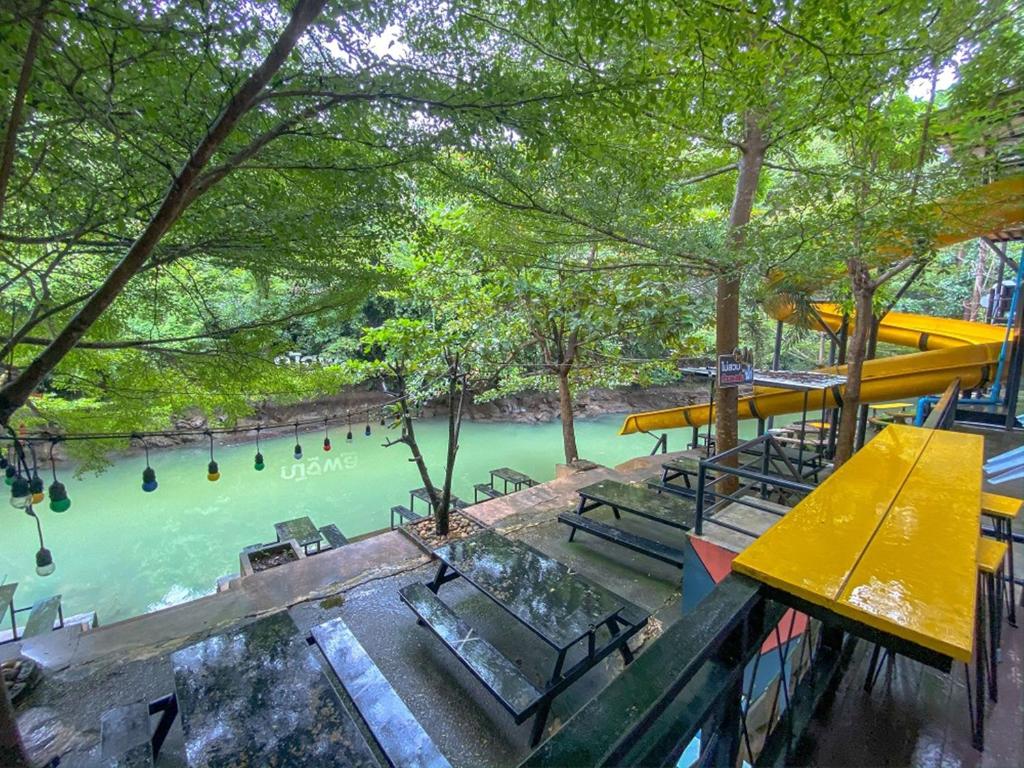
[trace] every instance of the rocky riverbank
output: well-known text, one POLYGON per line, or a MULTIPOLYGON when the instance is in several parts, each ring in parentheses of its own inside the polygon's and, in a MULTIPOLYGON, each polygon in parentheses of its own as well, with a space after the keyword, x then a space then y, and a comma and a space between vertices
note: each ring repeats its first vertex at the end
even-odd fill
MULTIPOLYGON (((261 424, 263 437, 287 434, 296 421, 307 424, 329 417, 337 430, 337 418, 350 414, 354 431, 361 429, 367 417, 375 424, 380 417, 379 407, 393 398, 390 393, 379 390, 351 389, 329 398, 287 405, 265 405, 252 416, 239 420, 238 426, 243 429, 261 424)), ((646 387, 598 388, 577 392, 573 409, 578 419, 596 418, 607 414, 664 409, 706 400, 706 385, 701 382, 690 384, 646 387)), ((527 423, 544 423, 559 419, 558 392, 526 391, 518 394, 480 403, 470 402, 465 417, 473 421, 527 423)), ((151 448, 171 447, 206 440, 200 435, 158 436, 146 438, 151 448)), ((177 418, 175 428, 201 431, 207 427, 207 420, 200 414, 177 418)), ((443 417, 446 412, 443 404, 435 403, 422 408, 421 418, 443 417)), ((224 436, 223 442, 233 444, 254 440, 255 432, 240 432, 224 436)), ((134 453, 141 450, 132 445, 127 452, 134 453)), ((59 446, 55 458, 64 459, 59 446)), ((223 426, 214 422, 212 428, 223 426)))

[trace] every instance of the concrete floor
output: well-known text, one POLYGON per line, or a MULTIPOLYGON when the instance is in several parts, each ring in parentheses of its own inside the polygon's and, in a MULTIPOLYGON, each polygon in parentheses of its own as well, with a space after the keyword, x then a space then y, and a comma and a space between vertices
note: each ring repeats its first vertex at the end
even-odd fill
MULTIPOLYGON (((228 590, 195 601, 88 632, 64 631, 0 647, 0 659, 21 653, 44 666, 43 680, 18 706, 19 726, 34 756, 43 761, 60 755, 62 767, 99 765, 99 717, 106 708, 141 699, 154 699, 174 690, 169 656, 173 651, 285 607, 303 631, 340 614, 453 766, 514 766, 529 753, 530 722, 517 727, 502 708, 400 601, 397 591, 408 582, 429 580, 435 570, 428 557, 399 532, 390 532, 269 571, 233 581, 228 590)), ((480 521, 526 542, 652 612, 651 630, 678 617, 680 571, 584 535, 569 545, 567 527, 556 522, 557 513, 574 507, 577 488, 611 476, 628 481, 650 476, 664 456, 630 461, 617 472, 603 467, 574 475, 472 508, 480 521)), ((539 684, 550 673, 554 653, 531 633, 509 621, 500 608, 458 580, 444 587, 442 597, 539 684)), ((565 721, 623 668, 620 655, 610 656, 554 702, 549 720, 549 733, 565 721)), ((184 766, 184 744, 179 718, 171 729, 158 765, 184 766)), ((623 521, 635 531, 678 543, 684 533, 637 518, 623 521)))
MULTIPOLYGON (((529 722, 517 727, 499 705, 397 598, 400 586, 432 577, 434 565, 401 533, 390 532, 354 543, 341 549, 233 582, 226 592, 86 633, 57 633, 25 643, 0 646, 0 659, 20 651, 44 665, 44 681, 17 707, 22 732, 38 757, 62 756, 61 766, 98 765, 99 716, 106 707, 162 695, 173 690, 169 653, 271 611, 287 608, 302 631, 339 614, 453 766, 512 766, 529 753, 529 722)), ((949 678, 901 658, 894 665, 891 683, 881 680, 870 698, 861 692, 866 647, 837 690, 836 700, 811 731, 804 757, 808 765, 1019 765, 1024 748, 1022 628, 1004 634, 1001 701, 991 708, 987 729, 989 748, 983 757, 970 749, 962 671, 949 678)), ((666 456, 640 458, 612 470, 601 467, 475 506, 469 511, 480 521, 525 542, 652 612, 652 633, 678 619, 681 571, 580 532, 570 545, 567 527, 556 522, 557 514, 575 506, 577 488, 610 477, 634 481, 652 476, 666 456)), ((499 608, 458 580, 443 587, 441 596, 538 683, 545 678, 554 654, 532 634, 508 621, 499 608)), ((621 657, 613 654, 554 702, 548 732, 563 723, 622 669, 621 657)), ((626 514, 617 524, 642 535, 680 545, 683 532, 626 514)), ((164 766, 184 765, 180 720, 173 727, 158 764, 164 766)), ((598 519, 611 520, 610 510, 591 513, 598 519)))
POLYGON ((915 766, 921 768, 1010 768, 1024 763, 1024 627, 1011 628, 1004 621, 1002 659, 998 666, 999 701, 986 706, 985 751, 980 753, 972 747, 963 664, 956 664, 948 675, 902 657, 883 668, 872 694, 862 691, 872 646, 861 642, 856 659, 838 687, 831 708, 819 715, 807 733, 801 762, 807 766, 837 768, 848 766, 915 766))

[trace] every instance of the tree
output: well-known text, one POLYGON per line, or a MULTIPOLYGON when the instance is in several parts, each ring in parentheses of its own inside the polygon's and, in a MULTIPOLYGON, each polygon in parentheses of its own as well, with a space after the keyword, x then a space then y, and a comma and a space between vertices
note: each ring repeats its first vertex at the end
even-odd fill
MULTIPOLYGON (((435 165, 456 183, 509 209, 536 212, 552 222, 570 223, 601 241, 618 243, 645 254, 648 260, 717 280, 716 353, 731 353, 738 342, 739 302, 742 274, 763 257, 749 242, 763 224, 756 215, 757 200, 771 185, 790 176, 809 186, 816 178, 804 150, 821 132, 842 124, 876 94, 905 88, 908 76, 924 62, 950 60, 962 45, 1004 17, 1002 7, 925 0, 907 4, 861 4, 854 8, 825 3, 755 6, 714 3, 576 3, 570 11, 550 3, 529 3, 514 9, 483 1, 457 19, 470 40, 481 39, 479 56, 494 55, 509 63, 558 74, 576 85, 577 98, 520 115, 514 132, 494 130, 476 139, 474 164, 441 155, 435 165)), ((718 397, 718 446, 728 449, 736 439, 735 391, 723 390, 718 397)))
POLYGON ((462 208, 435 206, 427 211, 432 227, 415 240, 398 244, 388 261, 396 275, 395 288, 383 294, 395 303, 395 315, 376 327, 363 330, 362 343, 369 360, 351 363, 350 368, 359 377, 380 376, 389 381, 396 396, 394 427, 401 428, 400 436, 385 445, 405 444, 408 448, 432 503, 437 536, 448 536, 452 479, 459 448, 459 437, 468 396, 482 397, 496 388, 503 371, 512 363, 518 350, 510 340, 504 318, 497 305, 493 286, 487 285, 466 263, 452 257, 445 247, 444 231, 461 216, 462 208), (415 423, 420 405, 437 400, 444 401, 448 423, 447 447, 442 482, 438 488, 417 441, 415 423))
MULTIPOLYGON (((580 458, 575 435, 574 390, 584 387, 646 383, 659 374, 672 379, 673 356, 681 349, 683 337, 694 328, 694 309, 687 279, 677 273, 643 267, 623 269, 621 249, 592 242, 573 242, 578 228, 539 226, 535 214, 509 210, 477 196, 464 205, 464 214, 447 229, 446 237, 452 260, 479 275, 503 320, 499 329, 508 347, 522 349, 515 362, 504 369, 500 392, 543 387, 543 380, 552 381, 558 394, 564 458, 567 464, 580 458)), ((453 301, 467 301, 470 297, 455 295, 453 301)), ((449 195, 458 195, 458 188, 448 190, 449 195)))

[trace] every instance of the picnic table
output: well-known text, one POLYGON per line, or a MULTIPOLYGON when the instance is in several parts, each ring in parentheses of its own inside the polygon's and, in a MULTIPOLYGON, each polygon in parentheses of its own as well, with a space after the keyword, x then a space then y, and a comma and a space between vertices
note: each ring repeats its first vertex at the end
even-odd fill
POLYGON ((602 506, 609 506, 618 520, 621 512, 628 512, 668 526, 686 531, 692 529, 695 521, 695 506, 691 501, 656 493, 647 487, 614 480, 604 480, 577 490, 580 498, 576 512, 580 515, 602 506))
POLYGON ((508 488, 511 483, 514 491, 518 491, 524 486, 531 487, 536 484, 534 480, 525 474, 507 467, 490 470, 491 487, 496 489, 495 478, 499 479, 503 481, 503 493, 508 493, 508 488))
POLYGON ((176 695, 184 734, 186 759, 189 766, 233 765, 378 766, 355 721, 350 717, 287 611, 281 611, 221 635, 217 635, 171 654, 176 695))
MULTIPOLYGON (((977 558, 981 511, 981 473, 983 444, 981 436, 892 425, 877 436, 733 561, 732 569, 767 584, 777 599, 890 649, 946 671, 954 661, 970 662, 974 644, 985 628, 977 608, 978 563, 977 558)), ((976 743, 980 738, 985 685, 981 654, 976 654, 976 743)))
MULTIPOLYGON (((409 512, 415 512, 415 500, 418 499, 426 503, 429 513, 433 515, 433 505, 430 498, 430 495, 426 487, 421 487, 410 491, 410 499, 409 512)), ((451 495, 450 500, 450 509, 463 509, 468 505, 456 495, 451 495)), ((440 489, 436 489, 439 494, 440 489)))
POLYGON ((323 536, 309 516, 305 516, 286 521, 275 523, 274 527, 277 534, 277 541, 281 542, 293 539, 302 547, 308 556, 310 546, 316 545, 315 552, 320 552, 323 536))
POLYGON ((552 700, 608 655, 618 650, 627 664, 633 660, 627 641, 646 624, 650 614, 609 590, 570 571, 568 567, 523 543, 486 530, 471 537, 457 540, 434 551, 441 562, 432 582, 411 584, 399 590, 403 600, 520 723, 533 716, 532 745, 540 742, 552 700), (517 665, 495 649, 436 595, 444 584, 461 577, 495 603, 557 653, 549 677, 538 686, 525 677, 517 665), (567 653, 580 648, 577 662, 566 668, 567 653))

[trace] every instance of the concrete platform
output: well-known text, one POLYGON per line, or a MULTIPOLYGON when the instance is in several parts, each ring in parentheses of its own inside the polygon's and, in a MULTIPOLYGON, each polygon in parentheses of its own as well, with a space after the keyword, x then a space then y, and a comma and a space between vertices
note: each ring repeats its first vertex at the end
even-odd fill
MULTIPOLYGON (((430 558, 401 533, 395 530, 357 541, 342 548, 229 582, 226 589, 197 600, 83 633, 58 633, 0 647, 0 659, 23 653, 44 667, 43 681, 18 704, 19 725, 32 753, 41 763, 60 755, 62 767, 99 765, 99 719, 106 708, 140 699, 153 699, 174 691, 169 653, 284 606, 303 630, 340 614, 453 766, 503 766, 516 764, 529 753, 529 721, 518 728, 483 688, 428 631, 416 625, 414 616, 398 597, 399 587, 434 575, 430 558)), ((576 506, 576 489, 608 476, 628 482, 651 474, 666 455, 632 460, 618 469, 600 468, 568 476, 472 507, 473 517, 528 543, 652 612, 654 618, 641 641, 678 616, 679 571, 600 541, 568 543, 568 529, 556 521, 558 512, 576 506)), ((553 659, 550 650, 525 629, 517 629, 491 601, 457 581, 446 587, 445 596, 504 652, 521 661, 524 672, 538 680, 553 659)), ((621 657, 613 654, 554 702, 548 730, 554 730, 622 670, 621 657)), ((158 765, 185 765, 180 721, 175 721, 158 765)), ((628 523, 652 528, 649 535, 683 536, 681 532, 637 518, 628 523)))

